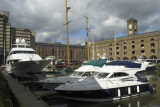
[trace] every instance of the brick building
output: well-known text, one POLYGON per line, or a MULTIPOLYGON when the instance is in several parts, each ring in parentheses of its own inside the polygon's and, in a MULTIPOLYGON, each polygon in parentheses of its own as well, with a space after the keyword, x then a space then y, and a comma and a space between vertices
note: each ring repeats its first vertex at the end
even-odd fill
MULTIPOLYGON (((57 59, 61 59, 67 62, 67 46, 66 44, 58 43, 36 43, 36 53, 39 54, 42 58, 46 58, 48 56, 56 56, 57 59)), ((87 49, 85 44, 85 46, 77 45, 69 45, 70 53, 70 62, 73 63, 77 63, 87 60, 87 49)))
POLYGON ((132 18, 128 20, 127 21, 127 28, 128 36, 125 36, 114 39, 115 38, 99 41, 97 41, 93 43, 91 43, 90 50, 90 58, 93 59, 95 58, 96 59, 103 55, 104 56, 108 59, 115 60, 135 60, 139 58, 150 59, 160 59, 160 31, 149 32, 147 33, 138 34, 137 20, 132 18))

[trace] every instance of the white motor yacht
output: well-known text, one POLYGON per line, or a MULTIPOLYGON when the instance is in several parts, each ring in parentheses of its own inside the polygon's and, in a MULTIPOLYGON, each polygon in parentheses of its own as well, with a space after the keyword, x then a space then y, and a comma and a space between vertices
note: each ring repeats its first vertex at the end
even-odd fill
POLYGON ((50 63, 48 62, 50 61, 42 59, 38 54, 35 54, 35 51, 31 48, 26 48, 27 44, 26 44, 24 39, 20 40, 21 39, 16 39, 16 43, 15 46, 17 47, 13 47, 10 51, 8 57, 7 55, 6 64, 6 71, 17 77, 28 78, 33 78, 34 76, 33 77, 32 73, 37 72, 41 72, 45 66, 46 66, 50 63))
POLYGON ((148 80, 146 79, 144 70, 145 70, 148 64, 147 62, 139 63, 135 63, 127 61, 112 61, 114 62, 109 62, 105 64, 102 68, 98 69, 92 76, 92 77, 77 81, 71 82, 59 86, 54 90, 56 91, 65 98, 73 100, 85 101, 96 102, 100 102, 117 100, 125 98, 129 98, 135 96, 144 94, 149 93, 154 90, 150 86, 148 80))
POLYGON ((51 90, 53 90, 58 86, 67 82, 78 81, 80 79, 82 79, 90 77, 93 73, 94 72, 104 65, 105 64, 107 60, 92 60, 90 61, 85 63, 80 67, 73 72, 73 73, 68 76, 63 76, 48 78, 42 79, 38 81, 39 84, 45 88, 51 90))

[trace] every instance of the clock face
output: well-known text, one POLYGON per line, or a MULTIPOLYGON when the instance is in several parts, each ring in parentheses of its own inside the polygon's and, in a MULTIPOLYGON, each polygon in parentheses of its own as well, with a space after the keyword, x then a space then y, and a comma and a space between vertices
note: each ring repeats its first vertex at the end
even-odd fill
POLYGON ((129 29, 132 29, 132 24, 129 24, 129 29))

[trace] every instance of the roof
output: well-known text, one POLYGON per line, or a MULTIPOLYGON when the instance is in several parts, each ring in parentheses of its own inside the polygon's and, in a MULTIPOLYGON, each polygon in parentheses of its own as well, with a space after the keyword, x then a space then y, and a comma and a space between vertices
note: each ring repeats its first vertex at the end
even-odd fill
POLYGON ((92 60, 83 64, 84 65, 91 65, 101 67, 107 62, 107 60, 101 59, 94 59, 96 60, 92 60))
POLYGON ((127 68, 141 68, 141 64, 140 63, 136 63, 129 61, 111 61, 113 62, 109 62, 104 65, 108 65, 106 66, 110 65, 109 66, 113 65, 116 66, 114 65, 121 66, 125 66, 127 68))

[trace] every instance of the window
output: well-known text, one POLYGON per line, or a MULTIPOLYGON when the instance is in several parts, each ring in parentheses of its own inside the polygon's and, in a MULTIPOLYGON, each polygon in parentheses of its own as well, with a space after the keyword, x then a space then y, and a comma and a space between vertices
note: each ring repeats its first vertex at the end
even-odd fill
POLYGON ((135 55, 135 51, 132 51, 132 55, 135 55))
POLYGON ((155 43, 151 43, 151 46, 152 48, 155 47, 155 43))
POLYGON ((144 40, 141 40, 141 42, 144 42, 144 40))
POLYGON ((110 76, 110 78, 117 77, 129 76, 127 75, 129 74, 118 72, 120 73, 115 73, 110 76))
POLYGON ((119 52, 116 52, 117 55, 119 55, 119 52))
POLYGON ((123 43, 126 44, 126 42, 123 43))
POLYGON ((116 47, 116 50, 119 50, 119 47, 116 47))
POLYGON ((151 41, 154 41, 154 38, 151 38, 151 41))
POLYGON ((119 45, 119 43, 116 43, 116 45, 119 45))
POLYGON ((112 51, 112 48, 109 48, 109 51, 112 51))
POLYGON ((132 41, 132 43, 135 43, 135 41, 132 41))
POLYGON ((94 77, 97 78, 103 78, 107 77, 109 73, 101 73, 95 74, 94 72, 94 77))
POLYGON ((112 44, 109 45, 112 46, 112 44))
POLYGON ((112 53, 109 53, 109 56, 112 56, 112 53))
POLYGON ((144 48, 144 44, 141 44, 141 48, 144 48))
POLYGON ((145 51, 143 50, 141 50, 141 54, 145 54, 145 51))
POLYGON ((124 46, 124 50, 128 49, 127 48, 127 46, 124 46))
POLYGON ((153 55, 155 53, 155 49, 152 49, 151 52, 153 55))
POLYGON ((128 52, 124 51, 124 55, 127 55, 127 53, 128 52))
POLYGON ((135 45, 132 45, 132 49, 135 49, 135 45))

